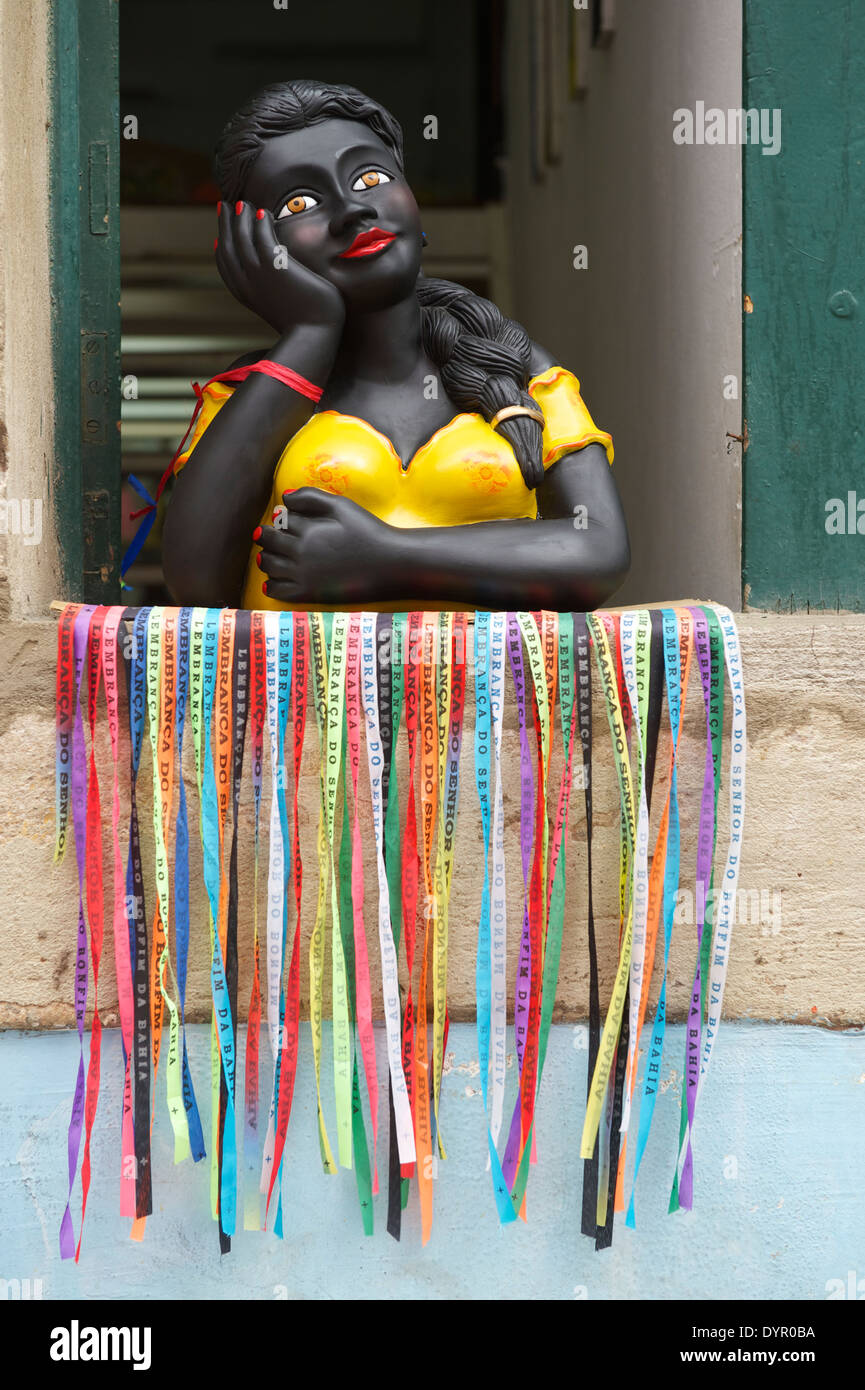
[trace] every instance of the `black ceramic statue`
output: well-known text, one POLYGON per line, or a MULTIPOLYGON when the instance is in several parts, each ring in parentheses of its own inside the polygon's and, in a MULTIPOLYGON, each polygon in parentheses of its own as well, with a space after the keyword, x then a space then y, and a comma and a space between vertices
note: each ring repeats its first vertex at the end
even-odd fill
POLYGON ((191 443, 181 458, 164 530, 164 569, 173 596, 183 605, 401 610, 405 608, 590 609, 601 605, 619 587, 630 565, 627 531, 611 468, 611 437, 597 429, 581 399, 577 380, 491 303, 455 283, 423 277, 421 216, 403 173, 402 131, 389 112, 353 88, 300 80, 267 87, 228 123, 215 154, 220 190, 216 263, 229 291, 270 325, 277 339, 267 352, 234 362, 231 377, 208 384, 191 443))

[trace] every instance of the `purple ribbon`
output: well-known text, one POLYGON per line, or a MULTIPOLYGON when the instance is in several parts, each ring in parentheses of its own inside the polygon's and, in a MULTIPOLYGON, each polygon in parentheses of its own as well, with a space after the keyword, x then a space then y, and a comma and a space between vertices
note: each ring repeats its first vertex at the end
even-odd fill
POLYGON ((78 1031, 80 1051, 78 1072, 68 1133, 68 1157, 69 1191, 60 1229, 60 1251, 62 1260, 75 1256, 75 1244, 70 1205, 77 1170, 84 1116, 85 1076, 83 1044, 88 982, 87 937, 83 889, 85 862, 87 774, 83 724, 80 697, 93 606, 84 606, 76 616, 73 638, 75 705, 71 759, 71 796, 79 890, 78 930, 74 988, 76 1023, 78 1031))

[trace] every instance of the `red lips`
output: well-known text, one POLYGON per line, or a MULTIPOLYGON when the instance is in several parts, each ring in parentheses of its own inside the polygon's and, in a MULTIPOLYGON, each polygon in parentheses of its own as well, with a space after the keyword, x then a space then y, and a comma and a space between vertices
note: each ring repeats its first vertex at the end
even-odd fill
POLYGON ((395 234, 374 227, 369 230, 358 235, 356 239, 347 250, 340 254, 340 258, 346 259, 372 255, 386 248, 395 238, 395 234))

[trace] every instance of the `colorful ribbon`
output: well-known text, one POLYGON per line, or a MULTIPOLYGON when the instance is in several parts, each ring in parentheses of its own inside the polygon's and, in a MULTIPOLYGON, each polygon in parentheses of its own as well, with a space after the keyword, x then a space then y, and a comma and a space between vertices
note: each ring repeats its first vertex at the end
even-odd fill
POLYGON ((205 1146, 185 1037, 186 988, 195 950, 193 915, 203 905, 209 921, 212 1018, 211 1208, 225 1252, 236 1229, 241 1166, 243 1227, 264 1227, 276 1192, 275 1232, 283 1235, 282 1174, 298 1066, 302 994, 301 913, 305 862, 301 784, 309 690, 313 698, 320 765, 315 918, 308 946, 308 988, 320 1149, 325 1172, 337 1171, 325 1123, 321 1080, 325 976, 330 965, 336 1146, 338 1166, 354 1168, 363 1227, 371 1235, 381 1149, 376 1029, 381 1024, 387 1062, 387 1229, 398 1239, 412 1177, 416 1178, 423 1243, 432 1237, 433 1187, 445 1150, 450 895, 456 874, 464 712, 474 709, 471 743, 478 813, 478 926, 475 980, 478 1056, 493 1199, 503 1225, 525 1217, 529 1170, 537 1160, 536 1117, 575 876, 570 867, 572 784, 584 789, 589 972, 588 1085, 580 1155, 584 1161, 581 1228, 602 1249, 612 1238, 614 1210, 635 1225, 635 1194, 657 1103, 669 1000, 668 966, 680 876, 683 715, 692 660, 699 668, 706 729, 694 884, 697 916, 693 982, 687 1002, 685 1081, 670 1209, 694 1204, 694 1139, 698 1102, 716 1043, 727 974, 745 810, 745 704, 738 636, 729 610, 708 604, 606 613, 253 613, 229 610, 70 606, 61 612, 57 634, 56 862, 74 837, 79 900, 74 979, 79 1062, 67 1142, 69 1190, 60 1231, 61 1255, 78 1259, 90 1185, 90 1156, 101 1078, 100 970, 110 921, 123 1058, 120 1208, 139 1240, 152 1207, 150 1136, 166 1027, 165 1089, 176 1162, 204 1157, 205 1146), (618 936, 613 986, 602 1028, 599 981, 606 944, 597 933, 593 867, 592 648, 619 792, 618 936), (505 728, 510 699, 518 737, 521 922, 514 980, 508 981, 505 728), (186 718, 192 731, 202 885, 190 879, 188 793, 182 766, 186 718), (110 871, 102 856, 100 686, 104 686, 111 782, 110 871), (252 941, 245 1067, 238 1073, 238 960, 243 939, 252 941), (137 786, 146 724, 152 760, 152 851, 142 843, 137 786), (242 893, 238 867, 246 823, 242 785, 246 767, 252 779, 254 869, 251 895, 242 893), (650 855, 651 802, 663 701, 667 705, 665 797, 650 855), (714 891, 720 796, 725 780, 730 796, 730 829, 717 900, 714 891), (261 1139, 260 1022, 265 1020, 272 1071, 266 1132, 261 1139), (513 999, 516 1095, 508 1096, 508 998, 513 999), (642 1068, 639 1059, 654 975, 661 985, 642 1068), (89 1065, 83 1064, 89 969, 94 974, 89 1065), (723 734, 725 672, 733 701, 726 771, 723 734), (147 931, 143 865, 153 862, 152 931, 147 931), (375 882, 364 883, 364 829, 370 825, 375 882), (75 1239, 71 1207, 81 1159, 81 1222, 75 1239), (266 761, 271 775, 270 816, 260 825, 266 761), (128 727, 129 798, 119 771, 128 727), (624 1195, 629 1139, 634 1151, 627 1209, 624 1195), (106 906, 103 872, 112 875, 112 907, 106 906), (266 834, 266 890, 258 864, 266 834), (235 1129, 238 1107, 243 1113, 242 1150, 235 1129), (500 1153, 506 1102, 513 1106, 500 1153), (120 835, 128 818, 126 869, 120 835))

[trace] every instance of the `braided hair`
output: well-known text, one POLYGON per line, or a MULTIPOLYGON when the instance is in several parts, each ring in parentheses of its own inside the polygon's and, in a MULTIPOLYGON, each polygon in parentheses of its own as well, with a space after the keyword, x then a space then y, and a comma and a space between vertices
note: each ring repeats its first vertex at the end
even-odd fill
MULTIPOLYGON (((488 420, 507 405, 521 405, 535 410, 539 408, 527 391, 531 343, 524 327, 504 316, 492 302, 455 283, 440 279, 420 277, 415 288, 422 310, 422 332, 425 351, 438 368, 448 396, 461 408, 479 413, 488 420)), ((542 425, 528 416, 516 416, 503 421, 496 429, 508 439, 517 458, 527 487, 534 490, 543 480, 542 425)))
MULTIPOLYGON (((415 287, 422 315, 422 341, 426 353, 439 370, 448 396, 463 410, 479 413, 488 421, 508 405, 540 409, 527 391, 531 343, 526 331, 490 301, 453 282, 420 276, 415 287)), ((388 147, 402 173, 404 166, 402 127, 384 107, 351 86, 327 84, 307 79, 298 79, 265 87, 233 115, 223 130, 215 150, 215 176, 225 201, 239 200, 248 175, 266 140, 332 118, 343 118, 365 123, 388 147)), ((528 416, 516 416, 503 421, 497 428, 513 448, 527 487, 534 490, 543 480, 542 425, 528 416)))

